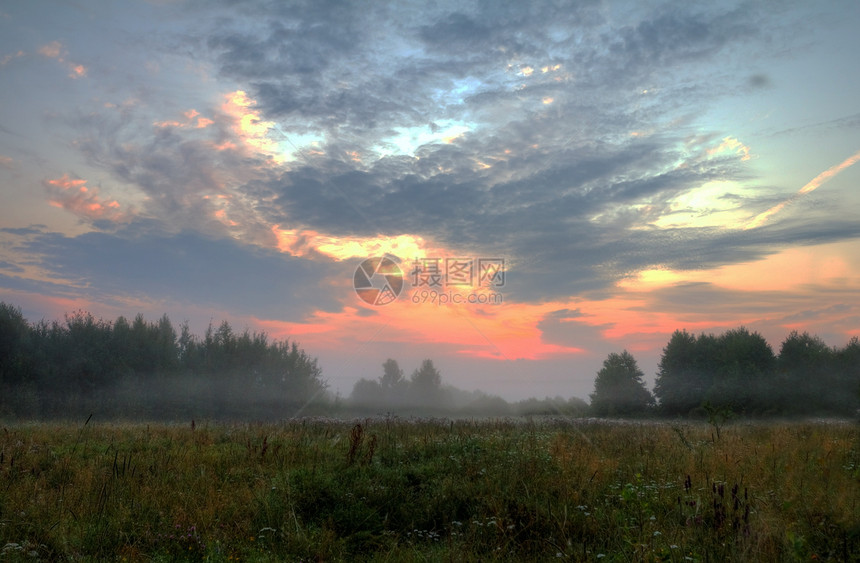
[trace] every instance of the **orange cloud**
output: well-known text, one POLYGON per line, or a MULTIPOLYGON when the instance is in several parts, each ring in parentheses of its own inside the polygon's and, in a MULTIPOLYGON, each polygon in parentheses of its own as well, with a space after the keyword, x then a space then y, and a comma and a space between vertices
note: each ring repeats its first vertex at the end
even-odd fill
POLYGON ((354 258, 364 258, 392 254, 404 259, 419 258, 430 256, 452 256, 452 253, 433 246, 422 237, 406 234, 394 236, 360 237, 336 237, 305 229, 281 229, 279 225, 275 225, 270 229, 276 237, 278 249, 295 256, 304 256, 314 252, 341 261, 354 258))
POLYGON ((219 219, 224 225, 231 227, 237 227, 239 224, 235 221, 228 218, 226 209, 222 208, 215 211, 214 214, 215 218, 219 219))
POLYGON ((709 156, 713 156, 719 154, 728 153, 741 154, 741 161, 748 161, 751 157, 749 147, 745 145, 735 138, 727 135, 718 146, 708 149, 705 153, 709 156))
POLYGON ((56 59, 60 59, 63 52, 62 44, 58 41, 54 41, 39 48, 37 52, 42 55, 46 57, 56 59))
POLYGON ((388 305, 373 308, 374 315, 365 315, 359 307, 346 306, 342 311, 334 313, 319 311, 302 323, 256 319, 257 323, 276 337, 298 338, 308 349, 328 349, 339 352, 352 347, 359 349, 370 343, 385 345, 414 345, 439 346, 458 355, 500 360, 539 359, 560 355, 581 354, 583 349, 545 342, 538 324, 553 305, 495 305, 477 306, 416 304, 402 295, 398 300, 388 305))
POLYGON ((0 168, 11 169, 16 161, 10 157, 4 155, 0 155, 0 168))
POLYGON ((331 290, 343 296, 344 309, 335 313, 319 311, 303 322, 287 322, 257 319, 258 324, 279 337, 298 337, 308 347, 342 350, 344 346, 360 346, 369 340, 407 344, 438 345, 459 355, 502 360, 533 359, 584 352, 579 347, 545 341, 539 325, 547 313, 561 307, 556 303, 532 305, 505 303, 503 292, 476 284, 461 288, 447 286, 437 291, 411 287, 414 260, 465 256, 451 249, 440 248, 419 236, 407 234, 391 237, 334 237, 306 229, 282 229, 277 225, 271 228, 280 250, 296 256, 321 255, 340 261, 361 259, 389 254, 400 257, 405 284, 403 292, 396 301, 384 306, 364 306, 352 288, 352 268, 343 278, 329 284, 331 290))
POLYGON ((23 57, 25 55, 24 51, 19 50, 19 51, 13 54, 4 56, 0 61, 0 67, 5 66, 13 60, 17 58, 23 57))
MULTIPOLYGON (((753 328, 767 327, 781 338, 791 327, 805 330, 828 324, 848 336, 858 332, 851 319, 856 317, 857 309, 846 308, 860 281, 860 254, 854 241, 813 248, 791 249, 748 264, 737 264, 700 272, 649 269, 618 283, 613 296, 599 299, 577 298, 538 304, 509 302, 481 305, 451 304, 439 305, 439 298, 423 300, 408 283, 396 301, 379 307, 364 306, 353 292, 349 272, 339 282, 329 283, 329 290, 340 294, 345 305, 340 312, 316 312, 300 323, 258 318, 254 321, 277 337, 295 338, 315 353, 326 351, 341 354, 373 347, 373 351, 419 347, 433 349, 428 353, 501 360, 533 360, 589 354, 598 343, 609 343, 636 352, 658 353, 672 332, 681 327, 693 332, 725 330, 743 325, 753 328), (701 286, 704 295, 714 294, 714 302, 666 304, 667 295, 676 288, 683 292, 686 286, 701 286), (727 308, 716 300, 720 295, 747 295, 757 306, 749 308, 742 304, 727 308), (565 309, 578 311, 569 318, 557 319, 551 332, 546 323, 552 313, 565 309), (815 312, 814 320, 807 320, 806 315, 786 316, 786 310, 815 312), (821 295, 833 296, 823 303, 821 295), (825 293, 811 288, 826 288, 825 293)), ((316 233, 304 231, 306 252, 317 248, 316 233)), ((409 259, 404 261, 403 272, 408 276, 409 259)))
POLYGON ((226 100, 222 105, 222 111, 233 120, 233 130, 244 148, 252 153, 271 159, 276 164, 282 164, 286 158, 276 142, 268 135, 275 130, 275 123, 263 119, 260 112, 255 109, 257 103, 241 89, 226 95, 226 100))
POLYGON ((183 112, 186 121, 170 120, 155 122, 153 125, 160 128, 164 128, 168 127, 177 128, 193 127, 199 129, 204 128, 214 123, 215 122, 211 119, 200 117, 200 113, 193 109, 183 112), (196 117, 196 125, 194 122, 196 117))
POLYGON ((74 78, 81 78, 86 76, 87 70, 84 65, 68 62, 66 60, 67 53, 62 44, 58 41, 54 41, 40 47, 36 52, 48 58, 57 60, 57 61, 66 65, 69 70, 69 77, 74 78))
POLYGON ((174 120, 164 120, 166 121, 154 122, 153 125, 160 128, 165 128, 169 127, 176 128, 180 128, 185 127, 184 123, 174 120))
POLYGON ((115 222, 123 222, 128 220, 128 215, 120 210, 120 204, 115 200, 108 201, 100 198, 96 189, 91 190, 85 185, 86 181, 82 179, 70 179, 67 174, 58 179, 48 180, 45 183, 50 195, 49 203, 54 206, 65 209, 80 217, 92 220, 107 220, 115 222))
POLYGON ((87 69, 82 65, 70 65, 70 78, 78 78, 85 77, 87 73, 87 69))
POLYGON ((846 168, 851 166, 860 160, 860 150, 853 155, 841 163, 821 173, 799 190, 798 194, 804 194, 812 192, 822 184, 836 175, 846 168))
POLYGON ((614 323, 603 336, 616 338, 627 335, 625 339, 636 338, 649 331, 671 333, 674 329, 703 330, 728 329, 743 325, 750 327, 769 327, 775 338, 783 338, 788 330, 802 330, 842 335, 847 338, 857 333, 856 319, 860 309, 855 306, 857 290, 860 285, 860 245, 855 240, 808 247, 790 248, 748 263, 734 264, 703 271, 646 270, 618 284, 619 294, 616 298, 594 303, 576 303, 579 310, 614 323), (665 301, 676 290, 683 296, 685 288, 701 292, 702 298, 695 304, 682 300, 675 304, 665 301))

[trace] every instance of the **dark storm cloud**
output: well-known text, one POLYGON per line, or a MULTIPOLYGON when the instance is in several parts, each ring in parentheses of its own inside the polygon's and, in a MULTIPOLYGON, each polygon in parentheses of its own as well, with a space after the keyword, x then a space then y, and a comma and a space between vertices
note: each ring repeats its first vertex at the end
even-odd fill
MULTIPOLYGON (((62 279, 70 281, 86 296, 90 286, 99 293, 98 297, 121 294, 132 296, 158 295, 160 299, 170 299, 214 306, 263 318, 277 317, 295 320, 311 310, 331 310, 337 302, 337 295, 320 291, 320 282, 343 269, 328 262, 299 259, 274 251, 251 247, 228 239, 214 239, 187 232, 172 235, 154 236, 150 231, 146 237, 136 236, 133 227, 130 232, 121 232, 115 235, 96 232, 70 237, 55 233, 42 233, 29 237, 22 244, 25 249, 39 258, 41 267, 62 279)), ((64 284, 61 288, 64 294, 70 289, 64 284)), ((43 287, 42 292, 54 293, 43 287)), ((50 282, 32 282, 46 285, 50 282)))

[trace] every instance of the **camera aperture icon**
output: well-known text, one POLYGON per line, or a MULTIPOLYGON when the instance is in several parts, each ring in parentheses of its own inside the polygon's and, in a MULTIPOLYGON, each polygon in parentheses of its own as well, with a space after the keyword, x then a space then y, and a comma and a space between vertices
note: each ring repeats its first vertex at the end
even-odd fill
POLYGON ((403 288, 403 274, 398 264, 398 258, 391 256, 364 259, 355 270, 353 286, 358 297, 368 304, 376 306, 386 305, 396 300, 403 288))

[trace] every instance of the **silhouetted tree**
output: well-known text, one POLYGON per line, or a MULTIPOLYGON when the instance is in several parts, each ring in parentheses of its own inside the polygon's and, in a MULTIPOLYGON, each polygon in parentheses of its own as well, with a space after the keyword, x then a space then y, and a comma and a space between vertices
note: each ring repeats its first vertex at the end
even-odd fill
POLYGON ((416 369, 411 376, 408 393, 410 402, 416 405, 438 407, 444 406, 444 399, 441 384, 441 376, 439 372, 435 367, 431 359, 425 359, 422 363, 420 368, 416 369))
POLYGON ((595 381, 595 390, 591 397, 591 411, 598 416, 617 416, 643 414, 653 405, 654 400, 650 392, 646 388, 642 379, 644 375, 633 356, 625 350, 621 354, 611 353, 603 363, 603 367, 597 374, 595 381))
POLYGON ((711 359, 713 370, 713 383, 705 395, 705 400, 712 408, 729 410, 735 412, 759 413, 772 410, 773 406, 771 399, 775 376, 776 358, 770 346, 764 338, 756 332, 751 333, 743 327, 725 332, 716 339, 715 357, 711 359))
POLYGON ((0 415, 19 412, 23 415, 32 416, 38 414, 38 401, 35 365, 36 360, 33 340, 30 327, 19 308, 0 302, 0 415))
POLYGON ((153 324, 138 314, 130 324, 122 315, 112 325, 81 310, 66 316, 64 323, 42 321, 30 326, 17 309, 0 302, 0 413, 52 416, 76 416, 84 411, 137 416, 183 416, 246 417, 255 413, 267 416, 284 416, 296 411, 294 407, 319 398, 327 388, 318 364, 293 342, 269 342, 264 333, 236 332, 224 321, 216 331, 210 326, 203 341, 192 336, 186 322, 179 337, 166 314, 153 324))
POLYGON ((713 368, 707 364, 715 362, 716 350, 716 338, 701 335, 698 339, 685 331, 677 330, 673 334, 663 352, 658 368, 654 394, 659 399, 660 409, 667 414, 686 414, 700 405, 713 381, 713 368))
POLYGON ((382 388, 379 381, 362 378, 354 384, 350 399, 352 403, 362 406, 382 406, 383 402, 382 388))
POLYGON ((406 395, 409 383, 405 378, 402 370, 399 366, 396 360, 389 358, 383 365, 383 374, 380 378, 379 382, 383 396, 388 403, 397 403, 402 402, 406 395))
POLYGON ((860 406, 860 340, 855 335, 845 347, 837 352, 837 365, 839 380, 837 390, 842 399, 837 407, 846 414, 859 414, 860 406))
POLYGON ((805 332, 801 334, 793 330, 782 343, 778 359, 779 402, 784 413, 804 414, 823 413, 832 410, 839 400, 836 354, 824 341, 805 332))
POLYGON ((30 328, 20 309, 0 302, 0 383, 3 387, 20 384, 26 376, 28 369, 28 354, 31 353, 30 328))

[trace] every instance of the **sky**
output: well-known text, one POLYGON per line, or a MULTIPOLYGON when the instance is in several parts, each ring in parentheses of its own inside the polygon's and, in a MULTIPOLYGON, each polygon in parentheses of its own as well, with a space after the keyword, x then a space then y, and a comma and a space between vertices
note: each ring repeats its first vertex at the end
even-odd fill
POLYGON ((430 357, 446 383, 515 400, 532 396, 587 397, 606 355, 628 349, 652 385, 662 349, 675 329, 718 334, 741 325, 762 334, 775 350, 792 330, 811 332, 837 347, 860 335, 860 140, 860 5, 856 2, 663 2, 659 1, 447 2, 18 1, 0 2, 0 300, 18 306, 30 321, 59 319, 80 308, 106 320, 142 314, 153 321, 165 313, 201 335, 211 321, 296 342, 318 360, 331 391, 347 397, 358 377, 378 378, 386 358, 396 358, 407 375, 430 357))

